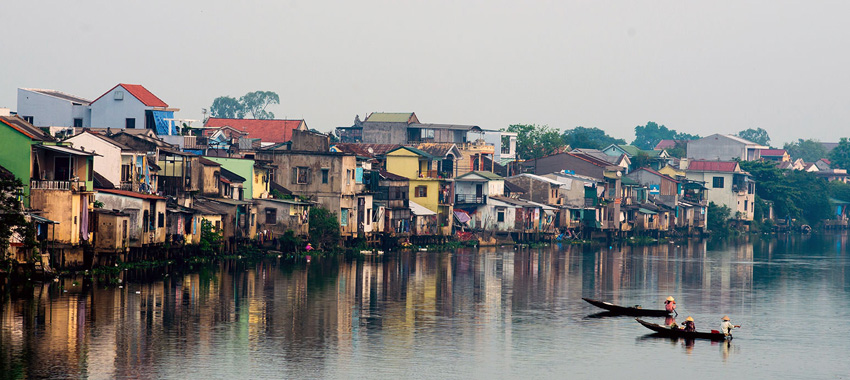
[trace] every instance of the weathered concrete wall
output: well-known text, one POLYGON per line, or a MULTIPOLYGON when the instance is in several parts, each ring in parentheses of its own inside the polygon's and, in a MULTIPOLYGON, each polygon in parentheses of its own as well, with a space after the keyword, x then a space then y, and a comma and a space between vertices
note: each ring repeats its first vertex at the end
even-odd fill
POLYGON ((60 243, 75 245, 79 244, 80 238, 80 220, 81 208, 80 204, 82 195, 76 194, 69 190, 47 190, 37 189, 31 191, 31 208, 44 211, 41 216, 60 223, 53 226, 51 234, 48 238, 60 243), (55 232, 55 236, 51 235, 55 232))
POLYGON ((363 131, 362 142, 365 143, 392 144, 403 144, 407 143, 407 132, 408 124, 403 122, 362 122, 363 131))

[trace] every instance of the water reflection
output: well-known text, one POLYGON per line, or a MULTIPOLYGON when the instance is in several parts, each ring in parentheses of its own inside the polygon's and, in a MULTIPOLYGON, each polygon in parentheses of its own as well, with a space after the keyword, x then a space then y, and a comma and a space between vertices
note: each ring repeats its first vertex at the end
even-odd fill
MULTIPOLYGON (((170 269, 168 276, 156 271, 124 272, 117 279, 69 279, 14 289, 0 310, 0 373, 5 377, 90 377, 95 378, 228 377, 277 378, 286 377, 549 377, 558 373, 620 377, 670 358, 667 348, 701 360, 687 364, 701 370, 692 377, 705 378, 721 373, 723 364, 740 365, 739 374, 766 375, 753 369, 753 362, 783 375, 807 374, 779 356, 757 353, 785 343, 847 346, 837 337, 850 332, 848 316, 846 235, 815 235, 715 245, 700 241, 649 247, 624 246, 601 249, 571 246, 542 249, 483 248, 441 253, 405 253, 356 261, 320 260, 308 264, 271 261, 255 263, 234 262, 170 269), (604 318, 580 297, 603 299, 617 304, 659 308, 668 294, 676 297, 680 312, 696 318, 698 330, 718 329, 720 315, 729 314, 746 328, 736 333, 736 344, 650 338, 632 318, 604 318), (739 344, 748 346, 746 361, 731 360, 739 344), (824 324, 807 309, 813 300, 820 304, 824 324), (707 358, 715 345, 720 351, 720 360, 707 358), (811 327, 802 332, 788 327, 803 323, 811 327), (615 353, 619 364, 613 366, 605 358, 615 353)), ((846 368, 847 364, 827 363, 813 355, 808 362, 824 375, 846 368)))

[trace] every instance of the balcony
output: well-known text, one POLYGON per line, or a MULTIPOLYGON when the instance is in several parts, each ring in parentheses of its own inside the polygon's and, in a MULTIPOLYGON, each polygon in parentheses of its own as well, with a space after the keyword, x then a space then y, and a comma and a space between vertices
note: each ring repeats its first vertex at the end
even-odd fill
POLYGON ((66 181, 44 180, 32 180, 30 186, 30 190, 54 190, 77 191, 86 191, 86 183, 83 181, 66 181))
POLYGON ((486 204, 487 200, 487 195, 480 195, 480 196, 469 194, 455 194, 455 204, 475 204, 477 205, 486 204))

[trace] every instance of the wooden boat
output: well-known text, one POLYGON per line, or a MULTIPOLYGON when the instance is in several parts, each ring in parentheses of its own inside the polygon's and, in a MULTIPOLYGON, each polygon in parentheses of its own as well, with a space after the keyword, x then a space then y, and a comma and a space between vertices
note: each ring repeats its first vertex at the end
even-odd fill
POLYGON ((644 321, 638 318, 635 320, 645 327, 655 332, 657 335, 666 337, 690 339, 707 339, 717 341, 722 341, 733 338, 731 336, 727 336, 722 333, 706 332, 687 332, 681 329, 672 329, 668 327, 644 321))
POLYGON ((652 316, 665 317, 670 314, 666 310, 648 309, 643 309, 638 306, 632 307, 620 306, 612 304, 608 302, 600 301, 587 298, 581 298, 585 301, 593 305, 606 310, 613 314, 632 316, 652 316))

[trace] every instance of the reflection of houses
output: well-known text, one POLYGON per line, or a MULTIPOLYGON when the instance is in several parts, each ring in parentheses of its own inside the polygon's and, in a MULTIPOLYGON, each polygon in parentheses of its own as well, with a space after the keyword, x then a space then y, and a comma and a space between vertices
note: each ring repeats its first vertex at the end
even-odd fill
POLYGON ((727 206, 731 211, 731 218, 747 221, 753 221, 753 203, 755 191, 755 185, 749 173, 743 171, 738 163, 734 161, 702 161, 696 160, 690 162, 687 171, 687 178, 690 180, 705 183, 708 189, 706 196, 707 201, 723 206, 727 206))

